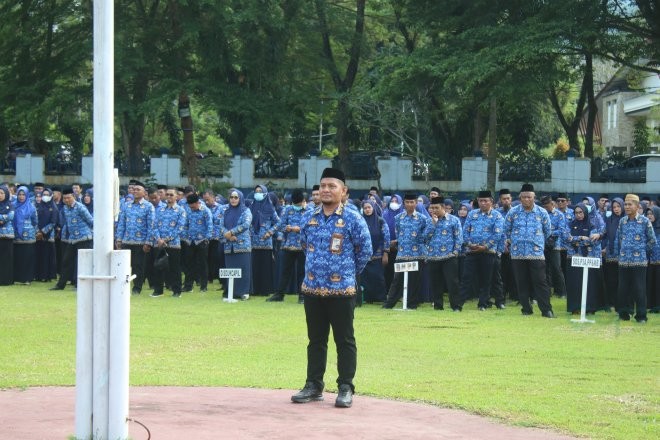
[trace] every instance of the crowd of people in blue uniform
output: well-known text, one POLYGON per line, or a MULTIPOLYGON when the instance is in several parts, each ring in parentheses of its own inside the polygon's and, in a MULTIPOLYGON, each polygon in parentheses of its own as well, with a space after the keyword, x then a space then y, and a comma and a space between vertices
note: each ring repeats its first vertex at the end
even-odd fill
MULTIPOLYGON (((476 306, 481 312, 519 302, 523 314, 532 314, 535 303, 543 316, 554 317, 551 296, 566 297, 568 313, 579 313, 583 270, 570 264, 574 256, 602 258, 602 267, 589 269, 587 313, 616 310, 621 319, 647 320, 647 311, 660 312, 660 202, 632 194, 611 198, 605 194, 573 201, 564 193, 537 196, 532 185, 524 184, 515 201, 510 190, 502 189, 497 195, 481 190, 473 200, 451 200, 436 186, 426 194, 409 193, 381 195, 376 187, 356 199, 343 199, 343 208, 357 212, 367 224, 372 252, 354 284, 358 303, 382 303, 382 308, 394 308, 403 294, 403 274, 393 270, 395 262, 418 261, 420 270, 408 273, 408 309, 430 302, 435 310, 444 310, 446 298, 449 310, 460 312, 468 300, 476 299, 476 306)), ((221 196, 208 189, 198 194, 193 187, 178 188, 159 185, 150 188, 133 179, 121 197, 119 214, 115 224, 115 248, 130 250, 134 280, 131 293, 138 295, 148 283, 153 297, 163 296, 168 289, 175 298, 192 291, 206 292, 215 281, 227 292, 226 280, 218 279, 219 268, 241 268, 242 276, 234 281, 234 296, 244 299, 265 295, 270 302, 284 301, 286 294, 296 294, 299 302, 304 302, 301 285, 315 283, 305 275, 305 249, 300 230, 321 207, 318 184, 308 193, 298 189, 278 194, 259 184, 246 195, 236 187, 221 196)), ((30 191, 26 185, 0 184, 0 252, 6 264, 0 265, 0 285, 56 281, 52 291, 76 284, 77 250, 92 247, 93 215, 93 191, 74 184, 65 188, 50 188, 37 182, 30 191)))

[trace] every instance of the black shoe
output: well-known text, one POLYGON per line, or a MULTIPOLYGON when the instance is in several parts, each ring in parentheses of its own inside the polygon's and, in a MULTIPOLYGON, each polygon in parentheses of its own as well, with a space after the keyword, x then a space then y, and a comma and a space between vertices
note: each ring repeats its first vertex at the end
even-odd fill
POLYGON ((54 286, 50 288, 49 287, 49 291, 55 291, 64 290, 64 287, 54 286))
POLYGON ((444 310, 444 309, 443 305, 437 304, 439 305, 434 304, 434 310, 444 310))
POLYGON ((383 309, 393 309, 394 306, 387 303, 385 303, 380 307, 383 309))
POLYGON ((181 292, 176 292, 178 293, 173 293, 172 297, 176 298, 180 298, 181 296, 181 292))
POLYGON ((521 315, 529 316, 533 314, 533 311, 524 311, 524 309, 521 313, 523 314, 521 315))
POLYGON ((183 294, 184 293, 192 292, 192 287, 184 287, 182 290, 183 294))
POLYGON ((297 393, 291 397, 292 402, 297 403, 307 403, 311 401, 324 401, 323 390, 320 389, 311 382, 307 382, 302 390, 297 393))
POLYGON ((338 394, 335 403, 335 407, 342 408, 349 408, 352 406, 352 402, 353 392, 350 385, 346 384, 341 384, 339 387, 338 394))
POLYGON ((481 306, 481 307, 478 308, 479 311, 486 311, 486 307, 481 306))
POLYGON ((620 313, 619 315, 619 319, 623 321, 630 321, 631 318, 629 313, 620 313))
POLYGON ((132 290, 132 295, 140 295, 141 292, 139 291, 141 290, 135 289, 132 290))
POLYGON ((284 294, 279 293, 275 293, 265 300, 268 302, 280 302, 284 301, 284 294))
POLYGON ((555 316, 552 310, 547 310, 549 311, 542 312, 542 317, 549 318, 555 318, 555 316))
POLYGON ((205 293, 207 292, 207 288, 201 288, 200 291, 200 293, 205 293))
POLYGON ((155 292, 155 291, 149 295, 151 296, 149 297, 159 297, 163 296, 163 292, 155 292))
POLYGON ((454 307, 453 309, 452 307, 452 312, 460 312, 463 310, 459 307, 454 307))
POLYGON ((506 304, 500 303, 496 305, 496 308, 501 310, 506 308, 505 305, 506 304))

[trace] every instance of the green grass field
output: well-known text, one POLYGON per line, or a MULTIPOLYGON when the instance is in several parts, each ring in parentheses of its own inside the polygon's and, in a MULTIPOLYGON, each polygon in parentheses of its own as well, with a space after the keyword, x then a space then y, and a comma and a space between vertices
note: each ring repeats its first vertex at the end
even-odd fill
MULTIPOLYGON (((511 305, 505 310, 477 311, 475 303, 468 303, 462 313, 436 312, 427 304, 414 311, 381 310, 376 304, 357 309, 355 323, 358 348, 358 370, 355 382, 358 394, 431 403, 488 416, 512 425, 547 427, 566 433, 601 439, 660 439, 658 420, 660 413, 660 315, 650 315, 649 323, 619 322, 615 313, 598 313, 595 324, 571 323, 563 301, 552 299, 558 319, 522 316, 518 307, 511 305)), ((150 298, 147 291, 131 300, 131 385, 225 386, 298 389, 304 384, 306 361, 306 334, 303 309, 292 295, 283 303, 265 303, 263 296, 234 304, 223 303, 215 285, 205 294, 184 294, 182 298, 150 298)), ((71 288, 53 293, 47 290, 52 284, 35 283, 31 286, 0 287, 0 388, 40 386, 70 386, 75 384, 75 330, 76 296, 71 288)), ((335 345, 330 341, 327 389, 336 390, 335 345)))

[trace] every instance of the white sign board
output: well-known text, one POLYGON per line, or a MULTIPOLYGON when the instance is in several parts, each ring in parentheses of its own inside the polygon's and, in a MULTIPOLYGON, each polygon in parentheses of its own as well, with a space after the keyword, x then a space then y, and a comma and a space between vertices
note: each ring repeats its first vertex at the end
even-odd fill
POLYGON ((223 269, 219 269, 219 278, 241 278, 242 276, 242 269, 240 268, 221 268, 223 269))
POLYGON ((418 261, 409 261, 405 262, 399 262, 394 264, 394 268, 395 272, 401 272, 418 271, 419 269, 418 265, 418 261))
POLYGON ((601 268, 601 258, 591 257, 583 257, 573 256, 571 259, 571 267, 596 268, 601 268))

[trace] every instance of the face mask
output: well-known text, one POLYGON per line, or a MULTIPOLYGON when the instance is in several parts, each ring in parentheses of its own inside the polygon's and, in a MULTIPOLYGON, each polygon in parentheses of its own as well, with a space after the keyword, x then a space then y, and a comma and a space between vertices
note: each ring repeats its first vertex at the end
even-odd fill
POLYGON ((43 202, 47 203, 51 201, 52 197, 50 196, 43 196, 42 199, 43 202))
POLYGON ((265 197, 265 194, 263 193, 255 193, 254 196, 255 200, 258 201, 263 201, 265 197))
POLYGON ((399 209, 400 209, 401 205, 397 203, 393 202, 391 202, 389 206, 390 208, 391 209, 395 211, 399 209))
POLYGON ((592 206, 588 205, 586 205, 587 211, 587 213, 590 213, 592 210, 592 206))
POLYGON ((292 205, 294 210, 297 211, 298 211, 302 210, 302 206, 294 205, 292 205))

